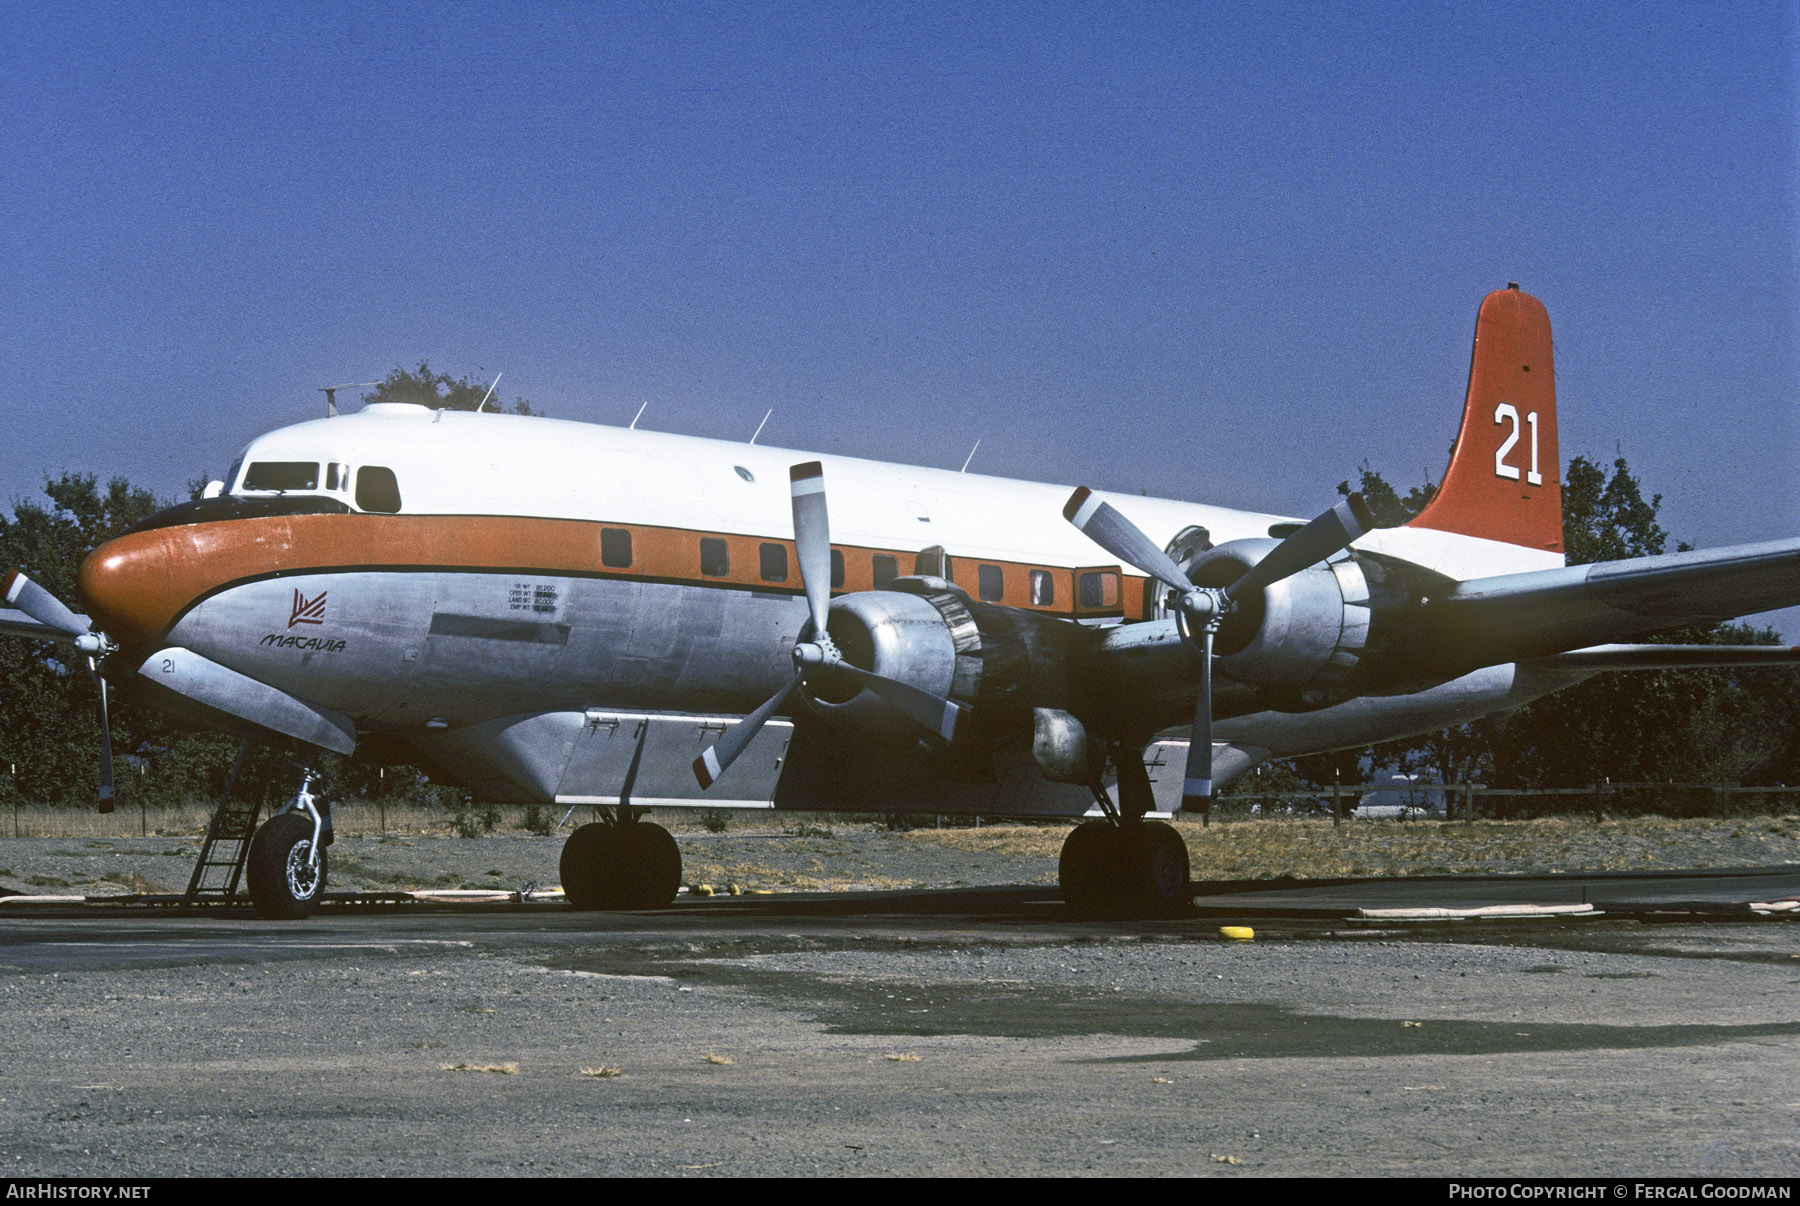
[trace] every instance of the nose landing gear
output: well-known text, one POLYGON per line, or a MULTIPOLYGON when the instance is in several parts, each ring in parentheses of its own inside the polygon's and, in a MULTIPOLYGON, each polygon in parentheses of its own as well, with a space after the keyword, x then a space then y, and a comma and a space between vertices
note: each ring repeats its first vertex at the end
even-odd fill
POLYGON ((308 771, 292 804, 258 828, 250 845, 245 868, 247 890, 259 916, 269 919, 301 919, 311 915, 323 898, 327 875, 327 858, 324 847, 330 839, 326 814, 315 803, 310 788, 315 776, 308 771))

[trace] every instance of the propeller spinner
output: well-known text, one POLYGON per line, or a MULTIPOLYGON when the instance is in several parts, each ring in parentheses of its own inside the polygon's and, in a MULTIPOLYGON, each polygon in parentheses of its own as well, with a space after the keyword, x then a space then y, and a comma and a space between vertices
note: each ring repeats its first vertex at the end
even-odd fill
POLYGON ((850 678, 923 728, 948 742, 954 739, 965 708, 952 701, 905 682, 872 673, 846 661, 828 631, 831 572, 831 554, 828 513, 822 467, 818 461, 795 465, 790 469, 793 524, 798 566, 811 620, 809 638, 796 641, 791 651, 796 677, 738 724, 732 727, 694 761, 693 768, 702 789, 709 788, 744 751, 767 721, 777 713, 804 682, 836 676, 850 678))
POLYGON ((1202 807, 1212 794, 1212 664, 1214 639, 1222 621, 1245 598, 1342 551, 1374 526, 1374 516, 1360 494, 1353 494, 1285 538, 1249 571, 1225 588, 1195 586, 1171 557, 1117 510, 1082 486, 1074 492, 1064 510, 1065 517, 1109 553, 1163 583, 1175 596, 1175 606, 1189 636, 1198 638, 1202 655, 1199 687, 1183 790, 1183 809, 1202 807))
POLYGON ((101 737, 98 811, 109 814, 114 808, 114 788, 106 682, 99 663, 114 646, 110 639, 100 633, 48 591, 32 581, 20 570, 12 569, 0 581, 0 597, 39 623, 57 632, 86 657, 86 666, 98 690, 101 737))

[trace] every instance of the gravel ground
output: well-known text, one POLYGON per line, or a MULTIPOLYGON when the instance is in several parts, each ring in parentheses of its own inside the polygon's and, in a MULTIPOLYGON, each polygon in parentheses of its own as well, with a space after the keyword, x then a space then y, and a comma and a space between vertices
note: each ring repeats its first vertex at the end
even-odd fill
POLYGON ((1379 935, 1219 944, 1206 926, 1074 927, 960 919, 820 926, 796 915, 753 930, 731 927, 708 905, 641 918, 348 917, 279 926, 198 921, 10 922, 0 934, 0 1172, 16 1176, 321 1175, 1447 1175, 1792 1177, 1800 1173, 1800 966, 1792 925, 1492 928, 1447 941, 1379 935))
MULTIPOLYGON (((717 835, 703 832, 679 834, 686 883, 776 891, 962 887, 1055 882, 1056 864, 1053 842, 1049 854, 953 846, 860 826, 858 831, 794 835, 779 831, 717 835)), ((566 833, 553 837, 498 833, 474 839, 426 836, 342 836, 328 849, 330 889, 335 891, 547 887, 559 883, 558 860, 566 833)), ((184 891, 200 846, 196 841, 176 838, 0 839, 0 888, 39 894, 117 895, 184 891)))
MULTIPOLYGON (((716 898, 647 914, 583 915, 548 906, 494 913, 336 913, 293 924, 214 916, 0 914, 0 1176, 371 1175, 1380 1175, 1796 1177, 1800 1170, 1800 931, 1793 921, 1703 925, 1472 923, 1407 932, 1263 926, 1254 944, 1220 943, 1215 922, 1078 923, 1054 908, 929 917, 781 904, 780 894, 755 907, 716 898)), ((682 832, 690 880, 783 890, 1050 883, 1059 832, 994 829, 890 833, 862 825, 789 831, 682 832)), ((334 846, 334 887, 504 886, 554 882, 560 839, 507 834, 479 838, 354 836, 334 846)), ((196 849, 191 839, 0 839, 0 886, 55 892, 180 891, 196 849)), ((1790 861, 1790 820, 1665 830, 1655 841, 1652 866, 1790 861)), ((1395 868, 1455 827, 1353 827, 1395 868)), ((1614 858, 1616 833, 1596 825, 1543 845, 1574 860, 1614 858)), ((1247 825, 1188 832, 1191 844, 1264 841, 1270 835, 1247 825)), ((1476 861, 1527 831, 1480 831, 1476 861)), ((1284 840, 1329 841, 1330 827, 1277 830, 1284 840)), ((1513 849, 1503 865, 1524 870, 1538 859, 1513 849)))

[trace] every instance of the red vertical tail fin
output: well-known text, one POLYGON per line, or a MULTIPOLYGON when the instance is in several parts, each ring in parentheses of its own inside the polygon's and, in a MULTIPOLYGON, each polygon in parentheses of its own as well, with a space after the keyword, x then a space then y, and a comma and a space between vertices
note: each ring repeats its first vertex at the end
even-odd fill
POLYGON ((1463 420, 1446 474, 1429 504, 1406 526, 1441 530, 1555 552, 1563 551, 1560 474, 1551 332, 1543 303, 1513 286, 1487 295, 1479 310, 1463 420))

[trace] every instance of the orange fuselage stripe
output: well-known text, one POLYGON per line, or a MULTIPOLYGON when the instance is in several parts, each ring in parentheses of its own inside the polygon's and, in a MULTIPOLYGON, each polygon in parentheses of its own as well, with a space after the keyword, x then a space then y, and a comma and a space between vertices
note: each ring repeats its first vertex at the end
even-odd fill
MULTIPOLYGON (((548 574, 662 581, 707 586, 800 593, 800 577, 792 540, 771 542, 760 537, 580 520, 499 516, 305 514, 172 526, 122 536, 98 548, 81 566, 80 590, 85 603, 107 633, 126 644, 160 638, 190 606, 220 589, 244 580, 360 569, 537 571, 548 574), (631 532, 632 560, 630 567, 605 567, 601 554, 602 530, 610 527, 631 532), (729 573, 717 577, 701 573, 700 539, 724 539, 729 553, 729 573), (787 580, 773 583, 760 577, 760 545, 783 545, 787 556, 787 580)), ((1073 569, 983 560, 1002 567, 1004 604, 1057 615, 1117 615, 1120 608, 1078 608, 1073 569), (1050 605, 1030 605, 1030 570, 1050 572, 1055 597, 1050 605)), ((900 575, 913 573, 916 552, 833 545, 843 555, 845 580, 840 593, 875 589, 873 557, 881 554, 896 557, 900 575)), ((952 569, 967 590, 975 586, 975 561, 951 553, 952 569)))

